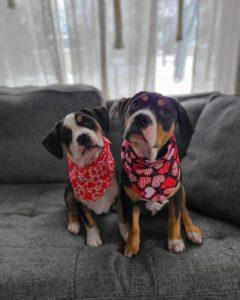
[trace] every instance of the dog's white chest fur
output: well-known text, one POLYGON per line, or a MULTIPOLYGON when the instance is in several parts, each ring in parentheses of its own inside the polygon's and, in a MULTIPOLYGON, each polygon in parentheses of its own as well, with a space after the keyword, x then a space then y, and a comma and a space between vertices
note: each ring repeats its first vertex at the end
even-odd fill
POLYGON ((89 202, 91 201, 86 201, 82 199, 80 199, 80 202, 87 206, 90 209, 97 214, 107 213, 114 202, 118 194, 118 187, 115 176, 114 176, 111 184, 102 197, 94 203, 89 202))
POLYGON ((145 207, 150 211, 152 215, 154 215, 162 209, 164 205, 165 206, 169 201, 170 200, 165 200, 163 203, 155 202, 148 200, 145 199, 146 203, 145 202, 145 207))

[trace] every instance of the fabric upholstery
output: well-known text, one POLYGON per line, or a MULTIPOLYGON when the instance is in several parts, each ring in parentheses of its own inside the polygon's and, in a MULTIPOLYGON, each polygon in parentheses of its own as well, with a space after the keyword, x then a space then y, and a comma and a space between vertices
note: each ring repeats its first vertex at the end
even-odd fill
MULTIPOLYGON (((208 102, 219 93, 212 93, 195 95, 184 97, 180 97, 178 98, 181 103, 186 110, 193 126, 195 128, 196 125, 200 115, 203 109, 208 102)), ((175 134, 176 137, 179 150, 179 155, 181 159, 185 156, 189 141, 185 141, 180 135, 178 126, 177 126, 175 134)))
POLYGON ((5 183, 20 183, 43 182, 60 182, 66 180, 65 161, 61 161, 54 157, 43 148, 42 143, 42 139, 58 120, 61 120, 66 114, 77 110, 81 107, 89 108, 98 106, 105 105, 104 101, 98 91, 91 87, 83 85, 63 86, 54 85, 46 88, 40 88, 28 87, 12 89, 0 88, 0 118, 1 122, 0 145, 0 164, 1 168, 0 177, 0 182, 5 183))
POLYGON ((185 188, 190 199, 189 203, 192 208, 209 215, 220 217, 226 220, 240 224, 240 190, 239 186, 240 170, 239 165, 240 143, 240 137, 239 133, 240 123, 239 115, 240 107, 240 98, 235 96, 225 96, 216 94, 207 104, 201 114, 195 129, 195 132, 187 150, 187 154, 182 163, 183 173, 183 180, 185 188))
POLYGON ((119 235, 116 213, 111 213, 97 218, 104 244, 98 248, 93 248, 86 246, 84 240, 85 230, 79 235, 73 235, 67 232, 66 225, 66 212, 63 197, 64 184, 46 184, 36 184, 0 185, 0 284, 1 300, 10 299, 120 299, 139 297, 146 299, 235 299, 240 297, 239 281, 240 275, 240 228, 218 220, 191 212, 194 221, 204 231, 204 244, 200 247, 194 246, 186 241, 186 251, 181 254, 174 254, 166 251, 167 225, 164 211, 154 217, 142 217, 142 242, 140 255, 130 259, 118 251, 122 246, 122 241, 119 235))

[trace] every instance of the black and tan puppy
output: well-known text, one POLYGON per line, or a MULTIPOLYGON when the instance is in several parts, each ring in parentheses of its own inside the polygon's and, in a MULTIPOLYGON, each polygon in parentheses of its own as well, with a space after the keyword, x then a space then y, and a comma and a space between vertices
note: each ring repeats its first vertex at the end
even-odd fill
MULTIPOLYGON (((85 222, 87 234, 87 244, 91 246, 100 246, 102 242, 98 228, 92 213, 98 214, 107 213, 114 202, 118 194, 118 187, 116 182, 114 161, 110 149, 110 143, 104 135, 108 133, 110 124, 108 113, 105 108, 97 108, 89 110, 83 108, 80 111, 66 115, 64 119, 57 122, 53 128, 46 136, 43 140, 43 144, 50 153, 60 159, 63 159, 63 150, 65 150, 67 159, 69 183, 65 191, 65 200, 67 209, 68 223, 68 230, 77 235, 80 231, 80 218, 85 222)), ((124 239, 126 239, 126 230, 123 224, 119 223, 121 233, 124 239)), ((120 211, 120 204, 117 200, 117 210, 120 211)))
POLYGON ((193 131, 190 121, 186 112, 179 102, 172 98, 155 93, 141 92, 131 98, 123 99, 111 109, 112 113, 118 111, 121 120, 125 127, 124 139, 122 145, 121 155, 122 163, 122 184, 121 199, 126 223, 130 224, 128 238, 124 248, 125 255, 131 257, 139 252, 140 238, 140 232, 139 219, 143 205, 154 214, 158 212, 167 202, 168 204, 168 249, 173 252, 177 253, 182 252, 185 248, 181 233, 181 224, 183 224, 187 236, 189 240, 196 244, 202 244, 201 232, 199 228, 193 224, 188 212, 186 205, 186 197, 184 188, 181 182, 181 171, 174 131, 178 122, 181 135, 184 139, 190 139, 193 131))

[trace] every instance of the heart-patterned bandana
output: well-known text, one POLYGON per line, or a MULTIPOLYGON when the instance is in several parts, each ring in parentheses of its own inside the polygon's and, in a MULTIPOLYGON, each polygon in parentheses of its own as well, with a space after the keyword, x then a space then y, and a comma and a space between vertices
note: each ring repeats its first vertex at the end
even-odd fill
POLYGON ((167 153, 162 157, 156 161, 152 162, 144 158, 139 157, 132 148, 130 142, 124 140, 122 144, 121 157, 123 165, 125 171, 128 176, 134 190, 139 197, 147 200, 151 200, 154 202, 162 203, 166 201, 168 197, 173 191, 177 185, 179 181, 181 172, 180 167, 180 163, 178 154, 178 150, 174 134, 170 139, 167 145, 167 153))
POLYGON ((99 156, 96 161, 89 165, 83 166, 85 167, 80 167, 72 160, 70 156, 67 157, 68 166, 69 174, 69 178, 73 188, 75 196, 78 200, 82 199, 89 202, 94 203, 102 197, 104 193, 109 187, 112 181, 113 177, 115 173, 115 167, 113 157, 110 148, 110 142, 107 138, 103 137, 104 145, 103 151, 99 156))

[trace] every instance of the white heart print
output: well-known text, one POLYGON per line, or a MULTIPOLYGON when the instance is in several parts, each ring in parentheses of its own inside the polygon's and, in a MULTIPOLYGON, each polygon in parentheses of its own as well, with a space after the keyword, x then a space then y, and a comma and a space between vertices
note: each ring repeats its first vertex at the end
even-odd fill
POLYGON ((147 187, 146 189, 145 187, 145 191, 144 189, 146 196, 146 198, 150 198, 154 195, 155 191, 155 189, 151 187, 147 187))

